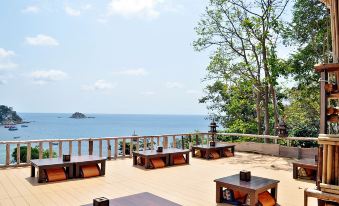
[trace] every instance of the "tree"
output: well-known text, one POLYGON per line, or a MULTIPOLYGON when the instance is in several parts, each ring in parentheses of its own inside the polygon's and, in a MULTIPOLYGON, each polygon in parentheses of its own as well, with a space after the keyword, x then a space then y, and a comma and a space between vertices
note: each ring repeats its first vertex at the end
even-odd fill
MULTIPOLYGON (((27 162, 27 146, 20 146, 20 161, 23 162, 27 162)), ((38 159, 39 157, 39 147, 37 146, 32 148, 31 149, 31 159, 38 159)), ((13 162, 16 162, 17 156, 17 148, 15 148, 12 153, 13 162)), ((43 158, 49 158, 49 152, 48 150, 44 150, 43 153, 43 158)), ((56 152, 53 152, 53 158, 58 156, 57 155, 56 152)))
POLYGON ((8 107, 4 105, 0 105, 0 124, 15 123, 20 123, 22 122, 22 118, 18 115, 17 114, 11 107, 8 107))
MULTIPOLYGON (((284 10, 288 1, 274 0, 263 1, 249 0, 210 0, 210 3, 206 10, 205 14, 198 24, 196 31, 198 35, 198 39, 194 42, 194 46, 197 51, 213 48, 215 49, 208 70, 210 74, 207 78, 210 84, 207 88, 207 96, 201 99, 202 103, 210 102, 209 110, 221 108, 223 103, 226 106, 230 96, 225 94, 222 99, 220 95, 223 92, 222 87, 231 88, 240 87, 240 84, 247 84, 248 88, 252 90, 253 98, 247 99, 248 105, 255 98, 255 110, 257 122, 257 132, 261 135, 262 123, 262 109, 264 114, 264 134, 270 134, 270 116, 269 107, 272 99, 274 110, 274 117, 275 125, 278 125, 278 116, 277 101, 275 87, 277 75, 272 75, 272 64, 269 63, 271 56, 275 56, 275 49, 277 45, 277 40, 279 36, 279 29, 281 24, 280 17, 284 10), (217 88, 220 92, 215 92, 217 88)), ((230 92, 230 88, 223 91, 230 92)), ((229 112, 227 109, 223 112, 229 112)))

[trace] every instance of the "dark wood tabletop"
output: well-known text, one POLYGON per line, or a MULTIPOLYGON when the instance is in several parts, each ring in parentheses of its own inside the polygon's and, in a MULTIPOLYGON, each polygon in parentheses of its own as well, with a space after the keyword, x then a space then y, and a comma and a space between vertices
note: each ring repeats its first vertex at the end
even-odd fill
MULTIPOLYGON (((145 193, 141 193, 133 195, 118 198, 112 199, 110 200, 109 205, 120 206, 182 206, 178 204, 155 195, 147 192, 143 192, 145 193)), ((86 206, 91 206, 94 204, 86 204, 88 205, 83 205, 86 206)))
POLYGON ((303 159, 295 161, 294 160, 293 164, 306 166, 313 167, 317 167, 317 162, 313 159, 303 159))
POLYGON ((62 156, 61 158, 57 158, 39 159, 31 160, 31 163, 36 166, 39 167, 54 165, 60 165, 71 164, 75 163, 86 162, 97 161, 106 160, 107 158, 95 156, 93 155, 84 155, 82 156, 71 156, 71 160, 69 161, 63 161, 62 156))
POLYGON ((280 182, 281 181, 277 180, 265 178, 255 176, 251 176, 251 181, 245 182, 247 181, 241 181, 238 173, 234 175, 214 180, 214 182, 232 185, 237 187, 242 188, 249 190, 253 190, 253 191, 262 189, 267 187, 267 185, 276 184, 280 182))
POLYGON ((168 149, 163 149, 163 152, 158 152, 155 150, 138 151, 134 151, 133 154, 139 156, 156 156, 170 154, 177 154, 190 152, 190 150, 188 149, 183 149, 172 148, 168 149))
POLYGON ((234 147, 235 145, 230 144, 226 144, 216 143, 216 144, 215 146, 205 145, 200 145, 192 146, 192 148, 207 149, 214 149, 223 148, 230 147, 234 147))

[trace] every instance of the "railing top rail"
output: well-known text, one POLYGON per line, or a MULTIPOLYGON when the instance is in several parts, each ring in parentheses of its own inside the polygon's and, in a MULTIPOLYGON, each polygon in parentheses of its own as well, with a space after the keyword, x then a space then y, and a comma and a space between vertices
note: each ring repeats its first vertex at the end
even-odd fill
POLYGON ((309 141, 318 141, 318 138, 314 137, 283 137, 268 135, 263 135, 251 134, 233 133, 217 133, 218 135, 231 136, 251 137, 257 138, 272 139, 289 140, 309 141))

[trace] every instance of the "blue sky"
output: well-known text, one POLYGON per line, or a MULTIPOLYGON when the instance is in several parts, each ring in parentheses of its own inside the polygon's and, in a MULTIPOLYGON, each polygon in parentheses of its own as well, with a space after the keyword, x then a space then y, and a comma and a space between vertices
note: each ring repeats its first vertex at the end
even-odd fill
POLYGON ((194 29, 208 1, 204 0, 127 0, 83 1, 37 0, 33 1, 0 1, 0 80, 1 104, 12 106, 19 112, 65 112, 108 113, 151 114, 206 114, 205 105, 199 104, 198 100, 203 94, 201 80, 205 75, 205 69, 209 60, 207 52, 199 53, 193 50, 192 43, 196 37, 194 29))

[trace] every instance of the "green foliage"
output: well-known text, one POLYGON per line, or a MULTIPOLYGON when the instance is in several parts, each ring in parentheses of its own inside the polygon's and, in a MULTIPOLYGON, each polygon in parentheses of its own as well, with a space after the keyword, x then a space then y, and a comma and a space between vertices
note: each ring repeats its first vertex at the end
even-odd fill
MULTIPOLYGON (((27 162, 27 146, 20 146, 20 161, 24 163, 25 162, 27 162)), ((31 149, 31 159, 38 159, 39 157, 39 147, 37 146, 32 148, 31 149)), ((16 162, 17 156, 17 148, 15 148, 11 155, 13 159, 13 162, 16 162)), ((49 152, 48 150, 44 150, 43 153, 43 158, 49 158, 49 152)), ((57 157, 57 156, 56 152, 53 152, 53 158, 57 157)))

